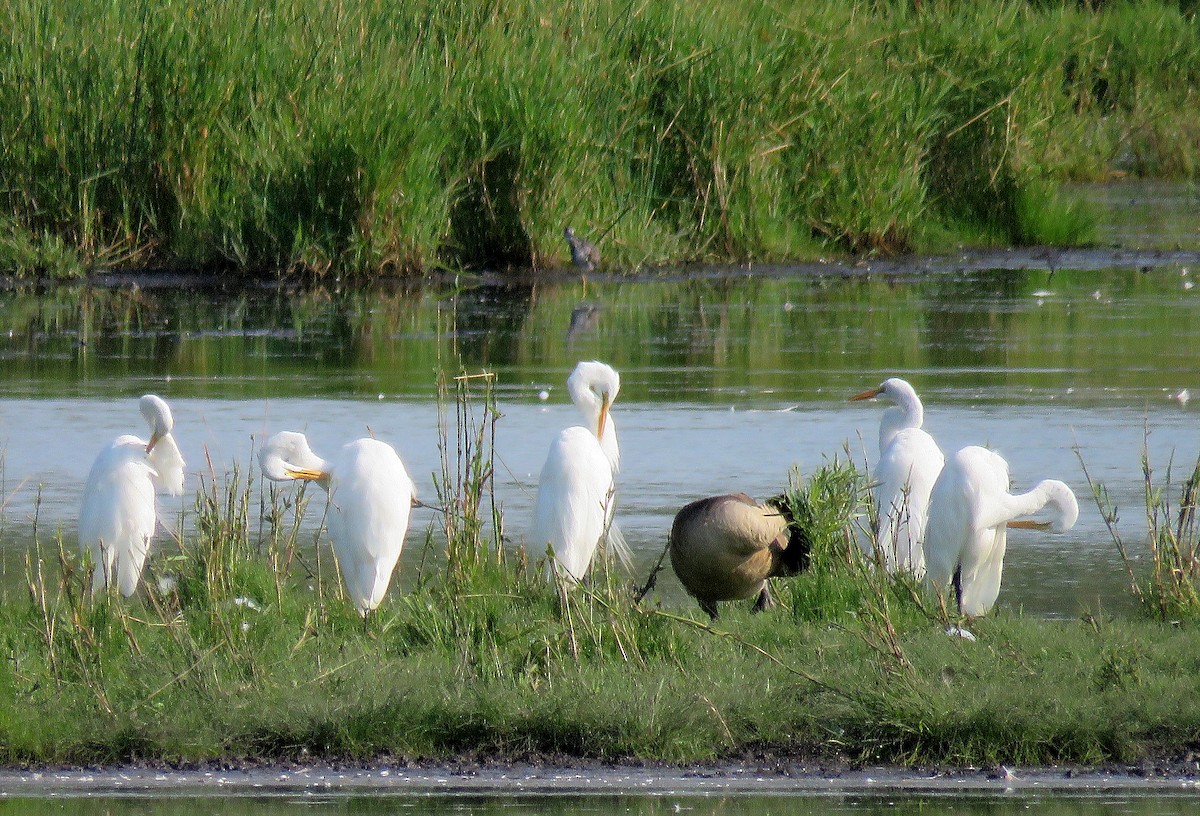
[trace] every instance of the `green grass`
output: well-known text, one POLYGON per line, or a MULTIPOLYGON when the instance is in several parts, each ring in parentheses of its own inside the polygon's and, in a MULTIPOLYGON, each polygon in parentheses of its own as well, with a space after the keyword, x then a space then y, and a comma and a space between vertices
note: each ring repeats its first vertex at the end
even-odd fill
POLYGON ((617 268, 670 261, 809 257, 832 250, 889 251, 946 247, 955 243, 1065 243, 1087 240, 1086 222, 1050 194, 1059 180, 1104 178, 1112 171, 1195 177, 1200 146, 1196 77, 1200 40, 1192 9, 1169 3, 1031 4, 1014 0, 924 4, 920 12, 906 2, 740 3, 519 2, 515 3, 290 0, 267 7, 241 0, 208 3, 85 0, 70 7, 41 0, 0 10, 0 266, 70 276, 106 264, 201 267, 236 275, 300 271, 368 276, 451 266, 561 265, 569 261, 560 231, 568 223, 601 242, 607 260, 617 268))
POLYGON ((1047 622, 1003 615, 972 624, 978 643, 963 643, 909 608, 893 616, 894 642, 903 660, 879 645, 859 610, 798 617, 786 592, 782 608, 757 616, 731 606, 712 629, 694 612, 632 607, 625 592, 562 597, 534 576, 492 564, 463 581, 440 577, 404 597, 394 595, 367 626, 332 591, 324 604, 294 586, 278 601, 261 594, 262 612, 228 602, 207 606, 106 601, 74 611, 64 600, 52 616, 60 629, 47 650, 40 611, 12 603, 0 615, 7 661, 0 671, 2 762, 96 763, 136 760, 419 758, 518 758, 536 756, 709 762, 751 752, 868 762, 975 764, 1099 763, 1171 755, 1192 746, 1200 715, 1194 704, 1200 636, 1192 622, 1178 627, 1150 621, 1047 622))
POLYGON ((450 759, 589 758, 612 760, 716 761, 748 755, 909 764, 1098 763, 1172 757, 1194 748, 1199 726, 1200 629, 1197 616, 1045 621, 1005 612, 970 623, 978 642, 945 636, 950 619, 912 582, 892 579, 862 560, 855 542, 866 500, 862 475, 846 461, 830 461, 805 478, 796 473, 789 495, 813 542, 811 570, 776 586, 777 608, 754 616, 746 604, 726 604, 714 626, 696 607, 664 608, 655 596, 635 602, 630 578, 600 563, 585 588, 548 584, 535 556, 500 545, 503 517, 492 507, 490 481, 495 410, 492 378, 481 374, 442 383, 444 465, 437 484, 445 531, 431 531, 425 552, 411 542, 400 568, 418 573, 410 592, 394 591, 365 622, 343 596, 329 551, 314 550, 297 518, 325 511, 302 492, 282 491, 237 471, 206 476, 196 496, 194 529, 173 547, 160 543, 139 596, 87 598, 88 575, 56 542, 34 543, 28 562, 29 600, 9 599, 0 608, 0 763, 112 763, 125 761, 450 759))

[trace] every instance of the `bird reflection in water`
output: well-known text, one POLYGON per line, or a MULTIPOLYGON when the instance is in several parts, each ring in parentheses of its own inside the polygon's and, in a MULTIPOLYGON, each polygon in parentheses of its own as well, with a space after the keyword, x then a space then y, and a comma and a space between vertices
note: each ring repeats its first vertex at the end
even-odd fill
POLYGON ((598 304, 587 302, 581 302, 572 312, 566 336, 566 341, 568 348, 572 348, 576 340, 580 335, 596 331, 598 326, 601 308, 598 304))

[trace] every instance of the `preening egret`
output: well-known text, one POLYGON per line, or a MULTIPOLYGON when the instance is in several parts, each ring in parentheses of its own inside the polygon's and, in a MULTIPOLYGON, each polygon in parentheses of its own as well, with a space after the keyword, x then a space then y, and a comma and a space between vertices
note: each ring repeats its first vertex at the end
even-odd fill
POLYGON ((927 580, 940 594, 953 584, 960 612, 968 616, 984 615, 991 609, 999 593, 1008 527, 1040 529, 1060 533, 1070 529, 1078 518, 1078 506, 1074 494, 1066 484, 1057 480, 1043 480, 1028 492, 1014 495, 1008 492, 1010 483, 1007 462, 999 455, 982 447, 970 446, 957 451, 947 462, 932 491, 925 541, 927 580), (1048 522, 1016 519, 1036 513, 1048 505, 1054 509, 1053 519, 1048 522))
POLYGON ((130 435, 119 436, 99 454, 90 470, 84 490, 78 525, 80 548, 90 552, 94 566, 91 592, 96 595, 115 581, 122 595, 129 597, 135 592, 156 526, 155 492, 181 495, 183 488, 185 464, 172 434, 173 420, 169 405, 157 395, 144 395, 139 402, 139 408, 151 431, 149 441, 130 435))
MULTIPOLYGON (((613 521, 615 477, 620 468, 615 423, 609 411, 619 391, 619 374, 607 364, 593 361, 579 363, 568 379, 568 390, 574 403, 583 415, 586 425, 565 428, 552 443, 540 476, 532 538, 535 550, 550 546, 558 566, 569 578, 578 581, 583 580, 602 537, 624 564, 630 564, 629 550, 613 521)), ((553 564, 547 573, 553 575, 553 564)))
MULTIPOLYGON (((874 537, 876 550, 882 554, 888 572, 907 571, 918 577, 924 574, 925 560, 922 545, 927 519, 930 492, 944 464, 944 456, 933 438, 923 430, 923 406, 913 387, 901 378, 889 378, 878 387, 851 397, 850 401, 880 398, 896 403, 885 410, 881 419, 879 435, 880 458, 875 470, 874 499, 877 521, 874 537)), ((866 555, 873 556, 869 546, 864 545, 866 555)))
POLYGON ((759 504, 745 493, 710 497, 689 503, 676 514, 670 534, 669 551, 673 569, 685 588, 714 621, 718 615, 717 602, 758 597, 753 609, 758 612, 772 605, 767 578, 794 576, 808 566, 810 545, 806 537, 789 525, 785 509, 774 502, 759 504))
POLYGON ((263 476, 273 481, 303 480, 314 481, 328 492, 330 505, 327 517, 327 524, 339 568, 349 594, 362 616, 376 608, 382 601, 402 550, 414 496, 414 486, 400 458, 389 444, 370 438, 363 438, 344 444, 335 463, 327 461, 312 452, 303 434, 284 431, 270 437, 258 455, 263 476))

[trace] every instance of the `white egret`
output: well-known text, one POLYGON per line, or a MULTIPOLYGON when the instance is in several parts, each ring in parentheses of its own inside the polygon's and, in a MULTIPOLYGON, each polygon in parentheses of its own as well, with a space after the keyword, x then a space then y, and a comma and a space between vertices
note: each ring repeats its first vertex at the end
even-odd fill
POLYGON ((932 491, 925 541, 927 580, 940 594, 953 586, 961 615, 974 616, 984 615, 992 608, 1000 588, 1008 527, 1038 529, 1060 533, 1070 529, 1078 518, 1078 506, 1074 494, 1066 484, 1057 480, 1043 480, 1028 492, 1014 495, 1009 493, 1010 480, 1007 462, 995 452, 975 445, 958 450, 947 462, 932 491), (1038 512, 1048 505, 1054 508, 1054 517, 1048 522, 1018 519, 1038 512))
POLYGON ((326 461, 313 452, 303 434, 284 431, 270 437, 258 455, 263 476, 273 481, 303 480, 314 481, 329 493, 327 524, 338 565, 349 595, 362 615, 374 610, 383 600, 403 547, 414 495, 414 486, 400 458, 389 444, 370 438, 362 438, 345 444, 335 462, 326 461))
POLYGON ((84 490, 78 525, 80 549, 90 552, 93 564, 92 593, 97 594, 115 582, 123 596, 129 597, 135 592, 156 527, 155 492, 180 495, 183 489, 185 463, 172 435, 173 419, 169 405, 157 395, 144 395, 139 402, 139 408, 151 431, 149 441, 130 435, 119 436, 98 455, 90 470, 84 490))
MULTIPOLYGON (((584 578, 600 540, 604 539, 622 562, 628 565, 630 558, 629 550, 613 521, 615 477, 619 469, 619 452, 615 425, 610 410, 620 388, 619 374, 604 362, 579 362, 568 379, 568 391, 587 424, 565 428, 552 443, 540 476, 532 538, 535 548, 550 547, 559 568, 571 579, 579 581, 584 578)), ((553 574, 553 564, 547 572, 553 574)))
MULTIPOLYGON (((881 554, 888 572, 906 571, 918 577, 924 575, 925 561, 922 545, 927 518, 930 492, 944 464, 944 456, 932 436, 923 430, 923 406, 913 387, 901 378, 889 378, 878 387, 851 397, 850 401, 880 398, 896 403, 884 410, 879 433, 880 458, 875 469, 874 501, 878 523, 874 532, 874 547, 881 554)), ((873 555, 868 542, 863 548, 868 557, 873 555)))
POLYGON ((760 611, 773 605, 766 580, 772 577, 792 577, 808 566, 810 544, 802 532, 790 527, 786 511, 776 502, 757 503, 748 495, 740 493, 710 497, 687 504, 676 514, 669 537, 669 552, 673 569, 685 588, 714 621, 719 616, 716 603, 757 597, 753 611, 760 611))

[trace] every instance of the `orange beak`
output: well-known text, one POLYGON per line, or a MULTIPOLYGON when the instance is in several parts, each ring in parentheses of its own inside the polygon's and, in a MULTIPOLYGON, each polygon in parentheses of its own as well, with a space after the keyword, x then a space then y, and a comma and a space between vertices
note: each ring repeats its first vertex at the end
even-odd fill
POLYGON ((146 447, 146 455, 150 454, 152 450, 158 442, 162 437, 162 434, 155 432, 151 437, 146 447))
POLYGON ((1029 520, 1015 520, 1007 522, 1007 527, 1017 529, 1049 530, 1052 526, 1050 522, 1029 520))
POLYGON ((876 398, 883 390, 877 387, 863 392, 849 398, 848 401, 856 401, 876 398))
POLYGON ((597 438, 602 440, 609 409, 609 398, 606 393, 602 398, 601 408, 598 421, 597 432, 597 438))

